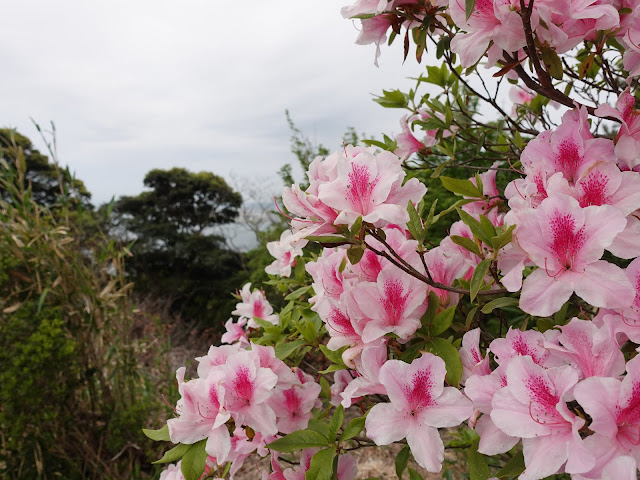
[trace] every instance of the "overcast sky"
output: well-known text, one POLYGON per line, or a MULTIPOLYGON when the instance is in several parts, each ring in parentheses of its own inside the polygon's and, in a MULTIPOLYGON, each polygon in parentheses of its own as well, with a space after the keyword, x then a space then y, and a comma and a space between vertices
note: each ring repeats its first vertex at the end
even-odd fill
POLYGON ((373 92, 412 85, 406 77, 418 75, 423 68, 410 59, 402 66, 401 42, 383 50, 379 69, 373 65, 375 46, 355 46, 358 25, 340 16, 340 7, 353 2, 346 0, 287 0, 227 2, 216 0, 54 0, 1 0, 4 23, 0 30, 1 90, 0 126, 14 127, 31 138, 39 149, 44 150, 29 117, 44 126, 55 121, 59 156, 89 188, 97 205, 114 196, 140 193, 144 174, 152 168, 184 167, 193 171, 208 170, 227 178, 251 178, 263 185, 269 177, 279 189, 274 175, 283 164, 294 160, 289 151, 289 135, 283 111, 289 109, 296 123, 308 135, 333 149, 339 148, 343 133, 349 125, 370 135, 399 131, 400 111, 382 109, 370 99, 373 92))

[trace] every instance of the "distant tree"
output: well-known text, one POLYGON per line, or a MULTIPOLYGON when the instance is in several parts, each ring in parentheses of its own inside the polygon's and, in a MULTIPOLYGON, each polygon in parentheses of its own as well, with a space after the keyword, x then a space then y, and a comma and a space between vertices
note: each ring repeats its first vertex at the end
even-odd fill
POLYGON ((233 190, 222 178, 210 172, 194 173, 182 168, 174 168, 170 170, 152 170, 145 176, 144 185, 150 189, 136 196, 122 196, 113 206, 114 215, 113 232, 123 240, 135 240, 131 249, 133 256, 127 264, 138 292, 166 298, 172 310, 199 321, 225 320, 217 314, 218 306, 232 302, 228 292, 234 288, 242 275, 243 259, 241 255, 226 248, 224 238, 214 232, 214 227, 232 222, 237 218, 242 202, 242 196, 233 190))
MULTIPOLYGON (((33 198, 39 205, 51 208, 70 201, 75 202, 86 208, 91 208, 90 199, 91 195, 82 181, 74 177, 68 168, 61 168, 55 161, 51 162, 48 157, 37 150, 29 139, 12 129, 0 129, 0 157, 5 158, 17 149, 21 149, 26 164, 24 171, 26 185, 31 187, 33 198)), ((0 193, 5 201, 10 201, 7 189, 0 193)))

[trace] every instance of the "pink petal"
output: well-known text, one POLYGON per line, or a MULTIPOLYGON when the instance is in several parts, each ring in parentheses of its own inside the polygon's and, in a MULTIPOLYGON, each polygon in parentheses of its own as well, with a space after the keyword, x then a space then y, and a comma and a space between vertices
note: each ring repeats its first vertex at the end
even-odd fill
POLYGON ((629 281, 623 270, 619 267, 603 260, 600 260, 586 266, 583 275, 576 277, 575 286, 575 293, 593 306, 615 309, 613 308, 626 308, 632 305, 635 298, 635 290, 629 281))
POLYGON ((369 412, 365 421, 365 425, 367 437, 371 438, 377 445, 387 445, 405 438, 413 424, 412 420, 407 419, 403 413, 395 409, 393 405, 389 403, 378 403, 369 412))
POLYGON ((428 471, 435 473, 440 472, 444 458, 444 445, 437 429, 432 427, 424 426, 419 427, 415 426, 407 433, 407 442, 416 462, 428 471))

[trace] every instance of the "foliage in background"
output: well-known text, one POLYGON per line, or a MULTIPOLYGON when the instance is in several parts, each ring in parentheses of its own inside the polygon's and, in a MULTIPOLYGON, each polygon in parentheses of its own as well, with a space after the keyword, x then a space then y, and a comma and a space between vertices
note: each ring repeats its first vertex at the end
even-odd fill
POLYGON ((192 173, 180 167, 167 170, 152 170, 145 176, 144 183, 148 190, 136 196, 123 196, 113 204, 111 234, 125 242, 132 242, 130 248, 132 256, 127 263, 127 270, 138 294, 165 299, 169 310, 202 325, 221 325, 234 301, 228 292, 247 277, 242 254, 229 250, 224 243, 224 239, 214 231, 215 227, 233 222, 237 217, 243 199, 222 178, 209 172, 192 173))
POLYGON ((157 359, 164 346, 162 337, 154 339, 155 345, 151 353, 149 333, 136 333, 136 319, 130 296, 131 284, 125 276, 124 260, 128 253, 96 228, 98 221, 94 212, 83 207, 81 202, 66 202, 70 198, 88 199, 88 194, 74 191, 74 185, 82 186, 81 181, 70 182, 66 172, 33 149, 25 138, 10 131, 4 131, 5 144, 0 161, 0 188, 3 194, 0 204, 0 394, 0 477, 17 479, 52 478, 127 478, 140 469, 140 458, 150 446, 135 426, 140 419, 163 414, 155 385, 150 384, 149 369, 157 366, 157 359), (29 160, 37 159, 37 168, 29 160))

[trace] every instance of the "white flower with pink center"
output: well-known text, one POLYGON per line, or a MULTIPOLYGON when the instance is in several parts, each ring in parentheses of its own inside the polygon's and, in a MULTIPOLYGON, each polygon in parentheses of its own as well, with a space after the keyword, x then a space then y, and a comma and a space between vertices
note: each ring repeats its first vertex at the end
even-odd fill
MULTIPOLYGON (((364 221, 380 227, 389 223, 404 225, 409 219, 405 205, 387 202, 395 183, 404 179, 405 175, 398 157, 388 152, 382 152, 376 155, 366 149, 357 153, 352 157, 343 156, 339 157, 337 165, 337 178, 330 182, 319 185, 318 190, 318 197, 325 204, 339 212, 334 224, 345 224, 350 227, 360 215, 364 221)), ((410 189, 415 192, 410 200, 417 203, 426 192, 426 187, 416 179, 412 179, 399 189, 400 191, 410 189)), ((397 195, 401 192, 393 192, 397 195)))
POLYGON ((279 318, 277 314, 273 314, 273 308, 266 299, 264 292, 257 289, 248 294, 250 282, 243 287, 241 295, 242 302, 236 304, 236 309, 231 313, 248 319, 248 328, 257 328, 258 326, 253 319, 256 318, 261 319, 276 325, 278 324, 279 318))
POLYGON ((381 271, 376 283, 364 282, 355 287, 351 293, 358 307, 368 319, 364 325, 362 332, 362 339, 363 343, 369 343, 389 333, 394 333, 402 339, 408 339, 421 325, 420 319, 426 310, 427 288, 425 284, 394 266, 390 265, 381 271))
POLYGON ((637 459, 640 454, 640 357, 636 357, 627 363, 627 373, 623 380, 609 377, 590 377, 581 382, 575 387, 574 394, 576 399, 590 417, 592 421, 588 428, 593 431, 611 441, 613 450, 614 456, 631 455, 637 459))
POLYGON ((300 237, 300 234, 293 234, 291 230, 287 230, 282 233, 279 241, 270 242, 266 245, 269 252, 276 260, 271 264, 265 268, 265 272, 271 275, 278 275, 284 277, 289 277, 293 266, 295 266, 295 258, 303 255, 303 249, 308 241, 300 237))
POLYGON ((225 406, 225 392, 224 387, 220 385, 215 374, 205 379, 199 378, 184 382, 185 367, 181 367, 177 372, 178 388, 182 398, 178 402, 176 408, 177 417, 167 421, 171 442, 177 443, 192 444, 207 438, 206 449, 208 454, 217 457, 222 463, 226 459, 231 447, 229 435, 225 422, 231 417, 225 406))
POLYGON ((462 340, 462 347, 459 351, 463 366, 462 383, 464 383, 467 379, 473 375, 488 375, 491 373, 488 356, 483 357, 479 347, 480 333, 480 328, 476 328, 465 333, 462 340))
POLYGON ((222 370, 223 377, 221 383, 225 390, 225 404, 231 413, 237 425, 247 425, 264 435, 273 435, 277 433, 275 413, 266 403, 278 381, 278 377, 271 369, 259 367, 259 359, 256 354, 246 351, 241 351, 228 359, 222 370))
POLYGON ((564 195, 558 195, 544 200, 537 209, 522 218, 516 232, 517 241, 538 269, 526 278, 523 284, 520 305, 525 312, 539 316, 548 316, 559 310, 574 292, 593 306, 609 308, 626 308, 632 304, 635 293, 623 270, 615 265, 600 259, 617 234, 625 228, 626 221, 619 209, 606 205, 581 208, 574 198, 564 195))
POLYGON ((579 433, 585 421, 570 411, 566 403, 570 396, 571 391, 578 381, 577 371, 568 366, 546 369, 534 363, 529 356, 512 358, 507 367, 507 385, 495 393, 492 400, 491 418, 494 424, 507 435, 522 438, 526 469, 519 478, 523 480, 538 480, 558 472, 563 465, 566 472, 572 474, 588 472, 595 464, 595 460, 584 445, 579 433))
POLYGON ((385 387, 391 403, 378 403, 368 413, 365 424, 367 436, 378 445, 387 445, 405 438, 417 463, 431 472, 440 472, 444 458, 444 446, 437 429, 457 426, 472 415, 472 403, 454 387, 444 387, 446 368, 443 360, 429 353, 426 353, 409 364, 396 360, 388 360, 380 370, 380 383, 385 387))
POLYGON ((287 434, 297 430, 301 430, 306 429, 311 415, 311 411, 320 393, 321 389, 320 385, 314 382, 309 382, 298 385, 294 385, 288 388, 282 389, 276 389, 276 392, 269 398, 269 405, 273 410, 277 418, 277 425, 278 431, 287 434))

